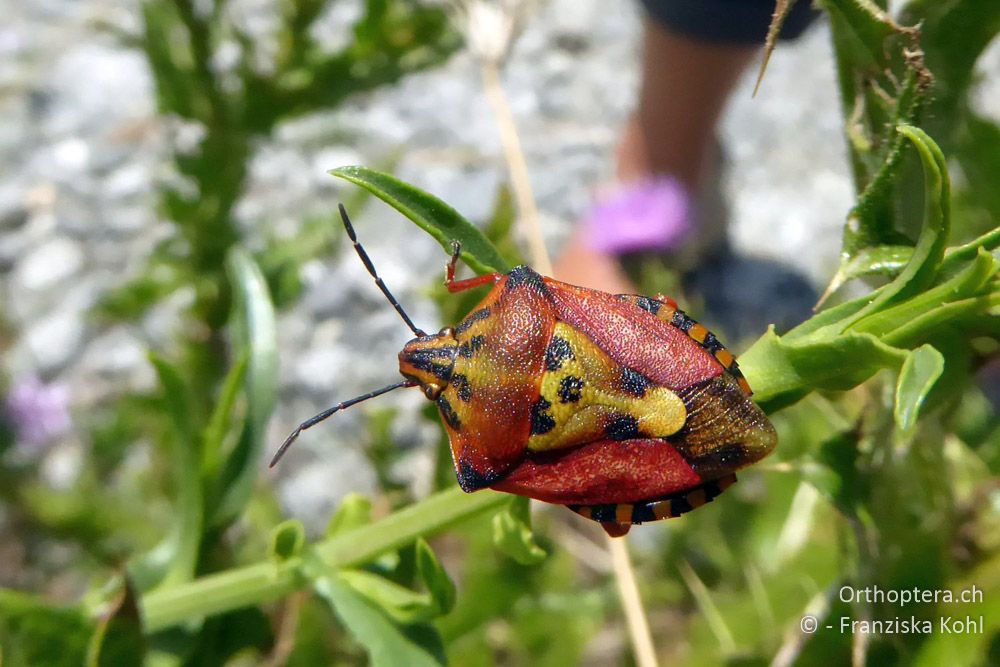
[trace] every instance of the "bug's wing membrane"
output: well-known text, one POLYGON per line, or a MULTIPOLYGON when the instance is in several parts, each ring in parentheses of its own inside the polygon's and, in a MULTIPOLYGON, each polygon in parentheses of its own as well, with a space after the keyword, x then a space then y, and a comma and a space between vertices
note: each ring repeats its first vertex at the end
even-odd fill
POLYGON ((518 465, 523 459, 531 427, 527 418, 538 395, 544 364, 546 346, 551 335, 554 321, 550 296, 540 276, 526 267, 519 267, 499 281, 496 287, 455 329, 458 351, 451 380, 438 401, 448 434, 460 486, 467 492, 490 486, 518 465))
POLYGON ((678 392, 688 409, 688 417, 683 428, 670 438, 671 442, 703 479, 714 479, 761 460, 772 452, 777 443, 776 431, 761 409, 747 397, 736 378, 727 374, 690 386, 678 392))

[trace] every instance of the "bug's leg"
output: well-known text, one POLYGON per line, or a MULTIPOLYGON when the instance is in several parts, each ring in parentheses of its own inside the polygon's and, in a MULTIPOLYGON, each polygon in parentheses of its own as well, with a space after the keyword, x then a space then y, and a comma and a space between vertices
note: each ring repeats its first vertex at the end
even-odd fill
POLYGON ((461 244, 456 239, 452 243, 453 252, 446 268, 446 274, 445 285, 451 294, 463 291, 483 285, 497 282, 502 278, 502 274, 496 273, 486 274, 459 281, 454 280, 454 276, 461 249, 461 244))

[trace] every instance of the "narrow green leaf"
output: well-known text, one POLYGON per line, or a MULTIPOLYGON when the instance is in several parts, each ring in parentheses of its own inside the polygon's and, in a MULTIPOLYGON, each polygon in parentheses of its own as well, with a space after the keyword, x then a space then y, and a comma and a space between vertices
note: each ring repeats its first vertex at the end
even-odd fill
POLYGON ((213 511, 209 524, 214 527, 225 526, 240 514, 251 494, 265 446, 266 427, 276 399, 277 383, 277 360, 275 317, 265 279, 251 257, 241 249, 233 247, 227 257, 226 268, 233 287, 234 307, 231 329, 235 349, 247 349, 248 359, 244 388, 247 401, 247 416, 237 444, 227 459, 214 490, 219 500, 212 505, 213 511))
POLYGON ((865 317, 882 310, 887 304, 904 300, 931 285, 939 270, 950 231, 950 211, 949 207, 950 187, 944 157, 934 141, 921 130, 910 126, 899 126, 897 131, 912 142, 917 149, 924 169, 925 187, 925 217, 919 238, 909 261, 896 278, 888 285, 870 302, 856 313, 846 324, 848 328, 865 317))
POLYGON ((944 359, 940 352, 930 345, 924 345, 910 352, 902 366, 897 383, 894 416, 897 426, 904 431, 909 431, 915 424, 927 395, 944 370, 944 359))
POLYGON ((411 624, 433 620, 442 614, 441 610, 428 594, 414 591, 374 573, 360 570, 341 570, 335 575, 341 580, 367 599, 396 622, 403 624, 411 624))
POLYGON ((367 497, 354 493, 350 493, 343 498, 339 507, 329 521, 325 533, 328 538, 340 533, 352 530, 371 523, 371 502, 367 497))
POLYGON ((125 587, 120 593, 113 607, 99 623, 89 643, 86 663, 88 667, 110 667, 129 664, 141 664, 145 657, 147 646, 143 631, 135 590, 127 576, 125 587))
POLYGON ((305 544, 305 528, 301 521, 294 519, 289 519, 276 526, 271 533, 268 552, 271 559, 279 562, 288 560, 299 556, 305 544))
POLYGON ((189 392, 179 372, 166 360, 154 354, 150 358, 164 391, 163 399, 174 428, 174 435, 170 438, 172 471, 176 492, 175 521, 168 536, 153 549, 130 563, 129 571, 136 586, 144 591, 161 584, 174 584, 189 580, 193 576, 199 555, 203 522, 203 500, 200 465, 201 457, 199 442, 193 426, 189 392))
POLYGON ((876 275, 895 277, 913 255, 913 248, 908 246, 882 245, 862 248, 840 267, 821 298, 820 303, 834 293, 844 284, 854 279, 867 276, 876 275))
POLYGON ((334 575, 320 578, 314 584, 316 592, 328 603, 347 629, 365 648, 369 655, 373 667, 396 667, 403 665, 410 667, 435 667, 444 663, 443 656, 435 656, 410 638, 379 609, 339 577, 334 575))
POLYGON ((244 381, 249 359, 249 355, 245 350, 230 369, 224 381, 221 393, 204 432, 203 441, 202 465, 203 477, 207 479, 214 479, 221 464, 220 458, 223 452, 223 445, 227 436, 236 426, 232 423, 234 406, 244 381))
POLYGON ((422 537, 416 541, 416 556, 419 576, 435 605, 439 609, 441 614, 445 614, 451 611, 456 601, 456 590, 454 584, 430 547, 422 537))
POLYGON ((497 513, 493 519, 493 540, 496 547, 519 563, 526 565, 536 564, 544 560, 547 554, 535 541, 531 527, 530 504, 527 498, 519 496, 514 496, 505 509, 497 513))
POLYGON ((452 241, 457 240, 462 244, 461 259, 477 273, 506 272, 511 268, 480 230, 473 225, 447 204, 430 194, 420 190, 389 175, 359 166, 350 166, 334 169, 328 173, 363 187, 398 211, 437 240, 450 255, 452 241))

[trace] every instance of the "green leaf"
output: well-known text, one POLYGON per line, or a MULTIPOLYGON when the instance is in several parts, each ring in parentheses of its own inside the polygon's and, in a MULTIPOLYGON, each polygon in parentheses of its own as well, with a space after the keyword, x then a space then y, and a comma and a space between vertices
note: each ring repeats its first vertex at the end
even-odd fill
POLYGON ((895 422, 901 430, 908 431, 914 426, 925 399, 944 369, 944 359, 940 352, 930 345, 924 345, 910 352, 902 366, 897 383, 894 416, 895 422))
POLYGON ((235 349, 245 349, 249 355, 244 387, 247 403, 246 420, 236 446, 228 457, 215 489, 218 502, 214 503, 209 525, 219 527, 226 525, 241 513, 252 492, 258 469, 258 464, 265 450, 266 427, 276 399, 277 383, 277 360, 275 317, 266 283, 259 269, 246 252, 234 246, 227 256, 226 267, 234 291, 234 307, 231 325, 235 349))
POLYGON ((288 560, 297 557, 302 551, 305 544, 305 528, 301 521, 294 519, 289 519, 276 526, 270 536, 268 553, 271 559, 279 562, 288 560))
POLYGON ((812 336, 788 341, 778 337, 772 328, 740 357, 740 365, 755 390, 754 400, 769 412, 795 402, 813 390, 845 390, 855 387, 883 368, 899 369, 906 358, 908 352, 887 345, 871 334, 849 333, 833 337, 812 336))
POLYGON ((141 619, 138 607, 135 589, 126 576, 125 586, 118 596, 112 608, 99 623, 90 641, 86 663, 88 667, 116 666, 130 664, 142 664, 148 646, 144 637, 141 619))
POLYGON ((158 585, 173 584, 192 579, 200 550, 203 521, 203 500, 200 465, 201 461, 200 443, 194 429, 190 393, 179 371, 167 361, 152 353, 150 359, 158 375, 163 391, 163 399, 174 430, 173 437, 169 437, 173 478, 176 491, 175 521, 168 536, 150 551, 130 563, 129 572, 139 590, 146 591, 158 585))
POLYGON ((220 467, 223 448, 227 435, 234 430, 233 417, 234 406, 244 381, 250 355, 244 350, 227 374, 218 400, 204 431, 202 461, 203 478, 214 479, 220 467))
POLYGON ((846 328, 868 316, 883 310, 888 304, 901 301, 923 290, 933 282, 941 265, 950 230, 950 211, 949 207, 950 187, 944 158, 936 144, 919 128, 908 126, 899 126, 898 132, 911 141, 917 149, 924 169, 925 183, 925 218, 919 239, 909 260, 898 276, 863 307, 837 326, 846 328))
POLYGON ((462 244, 461 259, 477 273, 508 272, 510 268, 499 253, 480 230, 469 222, 450 206, 434 196, 386 174, 359 166, 350 166, 334 169, 328 173, 363 187, 401 213, 439 242, 449 255, 452 241, 457 240, 462 244))
POLYGON ((0 588, 0 652, 4 667, 33 667, 37 665, 76 667, 85 663, 88 642, 94 626, 78 608, 51 605, 28 594, 0 588))
POLYGON ((440 614, 446 614, 453 609, 456 599, 456 590, 453 582, 438 560, 433 551, 423 538, 418 538, 416 542, 416 552, 418 572, 420 579, 426 588, 436 607, 440 610, 440 614))
POLYGON ((862 248, 840 267, 821 298, 820 304, 844 284, 851 280, 862 277, 876 275, 895 277, 911 258, 913 253, 913 248, 909 246, 879 245, 862 248))
POLYGON ((423 593, 414 591, 372 572, 353 570, 342 570, 336 575, 379 607, 396 621, 405 624, 410 624, 432 620, 447 613, 454 607, 456 596, 455 586, 425 541, 418 538, 416 542, 416 555, 418 579, 427 590, 423 593))
POLYGON ((348 630, 367 651, 373 667, 396 667, 403 665, 410 667, 433 667, 444 664, 443 656, 436 650, 428 648, 408 635, 368 599, 339 577, 334 575, 319 578, 314 585, 316 592, 327 601, 348 630))
POLYGON ((347 584, 399 624, 408 624, 429 621, 441 615, 440 609, 433 603, 427 594, 414 591, 375 573, 359 570, 342 570, 335 575, 342 581, 347 584))
POLYGON ((530 504, 528 498, 519 496, 514 496, 505 509, 497 513, 493 518, 493 540, 496 547, 519 563, 525 565, 532 565, 543 561, 548 554, 535 542, 531 527, 530 504))
POLYGON ((365 496, 351 492, 343 498, 339 507, 329 521, 325 533, 328 538, 340 533, 355 529, 371 523, 371 501, 365 496))

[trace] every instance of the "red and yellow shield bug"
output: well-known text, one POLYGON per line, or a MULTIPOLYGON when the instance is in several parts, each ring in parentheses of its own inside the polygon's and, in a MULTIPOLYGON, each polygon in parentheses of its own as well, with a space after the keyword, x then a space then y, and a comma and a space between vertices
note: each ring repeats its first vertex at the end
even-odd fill
POLYGON ((673 300, 662 296, 616 295, 575 286, 542 276, 526 266, 464 280, 453 278, 460 251, 456 242, 444 282, 452 293, 492 283, 493 288, 462 322, 430 336, 416 327, 379 277, 341 205, 340 211, 347 233, 366 268, 415 336, 399 353, 399 367, 404 380, 334 406, 302 423, 285 441, 270 464, 275 464, 300 433, 346 407, 398 388, 419 386, 439 408, 450 442, 458 483, 468 493, 487 487, 564 506, 601 524, 612 537, 626 534, 631 525, 678 516, 714 499, 736 480, 734 472, 765 457, 776 447, 776 432, 762 411, 750 400, 751 390, 732 354, 708 330, 681 311, 673 300))

